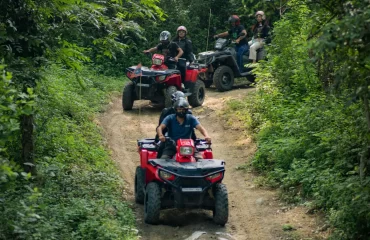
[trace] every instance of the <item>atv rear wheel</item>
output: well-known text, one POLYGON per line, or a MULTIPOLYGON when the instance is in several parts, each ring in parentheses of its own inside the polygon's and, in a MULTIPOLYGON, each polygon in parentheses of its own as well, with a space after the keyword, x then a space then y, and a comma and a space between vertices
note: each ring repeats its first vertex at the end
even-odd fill
POLYGON ((145 173, 143 169, 139 166, 136 168, 135 177, 135 202, 141 204, 145 203, 144 202, 145 194, 144 188, 145 190, 145 173))
POLYGON ((223 91, 227 91, 232 89, 234 82, 234 75, 232 69, 229 67, 224 65, 219 67, 215 70, 213 77, 213 82, 217 89, 222 92, 223 91))
POLYGON ((192 93, 189 97, 188 95, 188 100, 189 104, 193 107, 197 107, 202 105, 204 101, 205 97, 205 86, 203 81, 199 80, 197 80, 192 90, 192 93))
POLYGON ((178 89, 174 86, 170 86, 166 89, 165 102, 165 106, 166 108, 171 107, 172 107, 173 103, 172 105, 172 94, 176 92, 177 90, 178 89))
POLYGON ((132 109, 134 102, 134 90, 135 86, 134 86, 133 82, 130 82, 126 84, 123 90, 122 99, 122 106, 124 110, 132 110, 132 109))
POLYGON ((147 185, 145 194, 144 209, 144 221, 149 224, 158 224, 160 215, 161 201, 161 190, 159 184, 155 182, 152 182, 147 185))
POLYGON ((228 219, 228 215, 229 211, 228 206, 228 195, 226 186, 220 183, 215 185, 214 190, 215 203, 215 207, 213 211, 213 221, 217 224, 224 226, 227 223, 228 219))

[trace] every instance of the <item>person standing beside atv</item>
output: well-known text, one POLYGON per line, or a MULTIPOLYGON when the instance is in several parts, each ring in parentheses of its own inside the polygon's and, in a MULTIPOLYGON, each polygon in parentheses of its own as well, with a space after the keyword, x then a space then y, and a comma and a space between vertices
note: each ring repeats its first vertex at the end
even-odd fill
POLYGON ((257 50, 263 47, 267 37, 268 37, 268 33, 270 28, 266 19, 265 15, 263 11, 257 11, 255 15, 256 17, 257 22, 256 24, 252 26, 253 38, 252 40, 247 43, 250 45, 249 59, 252 60, 252 64, 255 64, 257 59, 257 50))
POLYGON ((239 69, 240 72, 243 72, 243 55, 248 51, 249 47, 246 40, 247 33, 243 25, 240 24, 240 20, 238 16, 236 15, 231 15, 228 21, 231 25, 231 27, 229 31, 218 34, 213 37, 215 38, 231 36, 232 39, 235 40, 236 44, 235 49, 237 53, 237 62, 239 69))
POLYGON ((175 63, 169 60, 173 58, 175 62, 178 62, 178 59, 183 55, 183 51, 176 43, 172 42, 170 42, 171 36, 170 32, 166 31, 162 31, 160 34, 160 43, 155 47, 142 51, 145 53, 151 53, 158 50, 159 51, 164 55, 165 59, 165 63, 169 69, 176 69, 176 63, 175 63))
POLYGON ((179 26, 177 29, 177 35, 172 41, 176 43, 184 52, 185 53, 181 56, 186 59, 186 61, 191 63, 192 62, 194 61, 193 49, 192 45, 192 41, 188 38, 187 37, 187 30, 185 26, 179 26))
POLYGON ((185 61, 179 61, 178 64, 178 69, 179 69, 181 73, 182 81, 184 83, 186 75, 186 62, 190 62, 190 63, 194 61, 194 56, 192 52, 192 44, 191 40, 186 37, 187 33, 187 30, 185 26, 179 26, 177 29, 177 36, 171 41, 177 44, 183 51, 185 53, 181 56, 187 60, 185 61))
MULTIPOLYGON (((188 113, 189 104, 185 98, 181 98, 175 102, 174 107, 176 111, 176 114, 172 114, 166 117, 157 129, 157 133, 160 141, 166 142, 161 159, 168 159, 176 154, 176 143, 178 139, 190 139, 193 129, 195 128, 201 132, 207 142, 210 143, 211 139, 205 129, 200 123, 197 118, 192 115, 188 113), (166 128, 168 128, 168 136, 175 142, 167 141, 162 131, 166 128)), ((195 158, 200 159, 202 155, 195 153, 195 158)))

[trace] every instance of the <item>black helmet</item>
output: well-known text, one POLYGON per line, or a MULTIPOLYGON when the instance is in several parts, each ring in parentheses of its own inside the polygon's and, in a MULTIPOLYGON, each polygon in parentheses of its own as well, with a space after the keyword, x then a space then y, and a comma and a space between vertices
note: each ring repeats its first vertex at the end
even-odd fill
POLYGON ((181 91, 177 91, 171 95, 172 104, 173 104, 180 98, 184 98, 186 97, 184 93, 181 91))
POLYGON ((162 31, 160 34, 160 41, 170 41, 171 37, 171 36, 170 32, 166 31, 162 31))
POLYGON ((174 107, 175 109, 180 108, 188 109, 189 108, 189 104, 187 100, 184 98, 180 98, 174 103, 174 107))

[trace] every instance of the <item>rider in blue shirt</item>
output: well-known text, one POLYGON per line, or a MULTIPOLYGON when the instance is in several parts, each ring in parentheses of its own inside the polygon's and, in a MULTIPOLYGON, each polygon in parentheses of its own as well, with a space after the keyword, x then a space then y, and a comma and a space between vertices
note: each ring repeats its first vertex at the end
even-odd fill
POLYGON ((161 158, 166 159, 170 158, 176 154, 176 147, 174 143, 176 143, 178 139, 191 139, 193 129, 195 128, 201 132, 207 142, 211 143, 211 138, 209 137, 207 132, 197 119, 192 115, 188 113, 189 104, 186 99, 180 98, 174 105, 175 111, 176 109, 176 114, 172 114, 166 117, 157 129, 158 136, 160 141, 165 142, 165 137, 163 134, 163 129, 168 128, 168 136, 175 142, 166 145, 163 151, 161 158))

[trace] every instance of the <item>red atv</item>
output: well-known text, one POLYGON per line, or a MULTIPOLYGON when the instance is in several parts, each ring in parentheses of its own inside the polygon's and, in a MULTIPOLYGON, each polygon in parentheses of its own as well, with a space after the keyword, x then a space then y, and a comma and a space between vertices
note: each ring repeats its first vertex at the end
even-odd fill
MULTIPOLYGON (((160 54, 154 54, 152 58, 152 64, 151 68, 146 67, 142 67, 142 76, 135 75, 136 66, 133 66, 126 69, 126 75, 131 81, 127 83, 123 90, 122 105, 124 110, 131 110, 135 100, 143 99, 158 103, 164 103, 165 107, 169 107, 172 106, 171 95, 178 90, 190 93, 188 100, 189 104, 193 107, 201 106, 203 104, 205 97, 205 87, 203 81, 198 80, 198 75, 207 71, 206 67, 202 68, 197 65, 190 65, 184 68, 185 78, 184 84, 182 84, 181 73, 178 69, 169 69, 164 63, 164 56, 160 54)), ((179 61, 185 61, 185 59, 179 59, 179 61)), ((182 62, 184 66, 187 64, 182 62)))
MULTIPOLYGON (((157 153, 158 146, 154 139, 143 139, 138 141, 138 149, 140 156, 140 166, 136 167, 135 180, 135 201, 138 203, 144 203, 144 219, 146 223, 153 224, 158 224, 161 209, 176 208, 199 208, 213 210, 213 219, 216 224, 225 225, 228 220, 228 195, 226 187, 222 182, 225 171, 225 161, 214 159, 210 145, 204 139, 198 139, 194 141, 191 139, 179 139, 177 142, 177 152, 173 159, 157 159, 157 153), (203 159, 197 160, 193 156, 196 149, 202 154, 203 159)), ((165 145, 171 140, 167 137, 165 145)))

